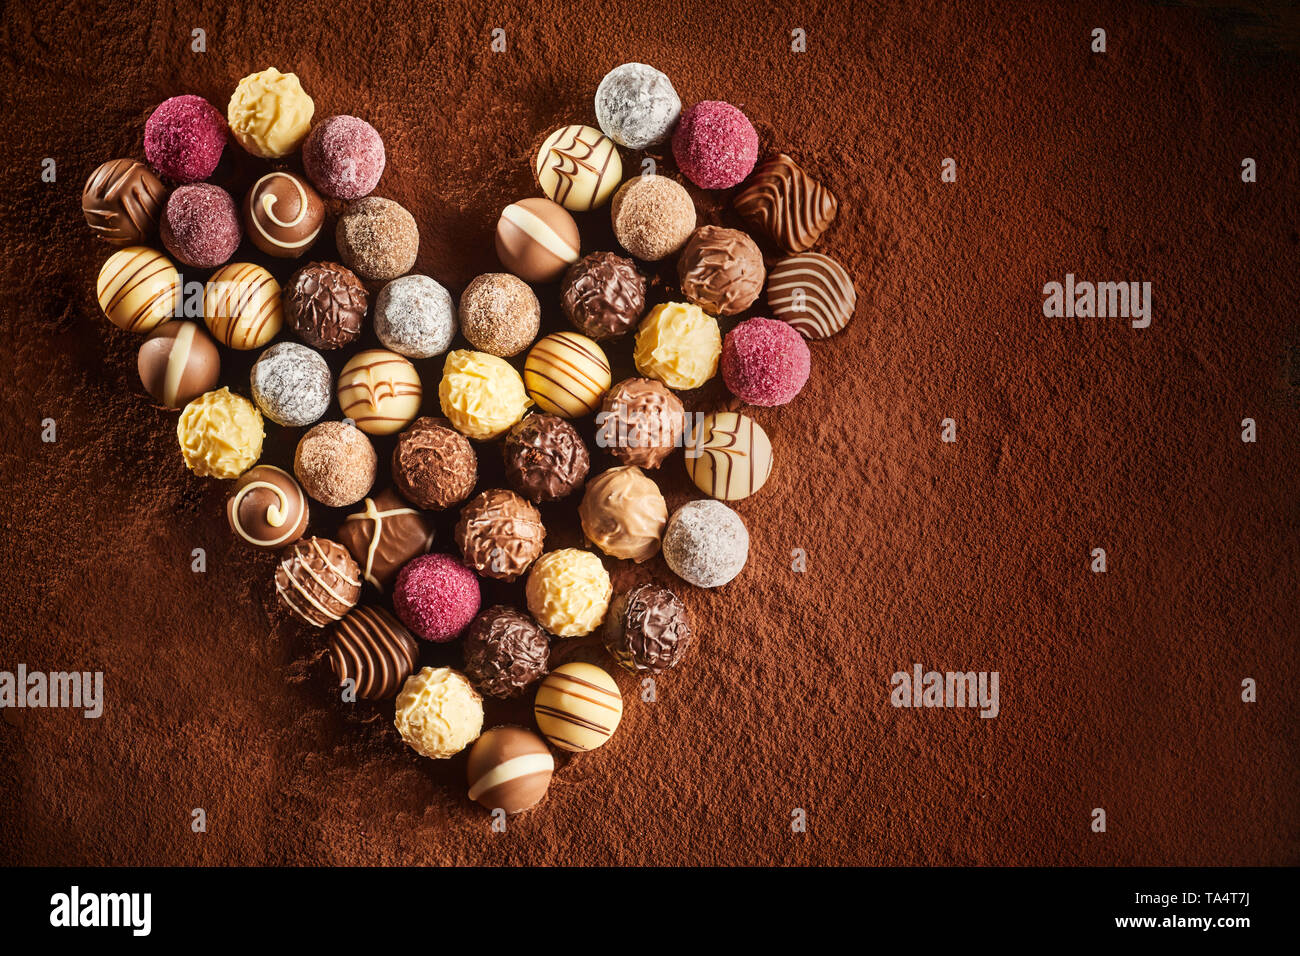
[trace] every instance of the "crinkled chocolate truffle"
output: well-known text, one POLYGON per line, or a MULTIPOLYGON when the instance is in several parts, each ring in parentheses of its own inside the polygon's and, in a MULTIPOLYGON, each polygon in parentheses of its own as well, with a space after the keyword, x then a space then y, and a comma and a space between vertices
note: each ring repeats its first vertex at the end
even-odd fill
POLYGON ((477 458, 468 440, 453 428, 447 420, 426 416, 418 419, 400 435, 392 457, 393 479, 402 495, 423 509, 442 510, 467 499, 477 480, 477 458))
POLYGON ((646 378, 629 378, 615 385, 606 395, 598 419, 597 443, 626 464, 647 468, 658 468, 681 440, 685 424, 685 407, 674 393, 660 382, 646 378))
POLYGON ((356 340, 360 334, 368 303, 366 288, 352 271, 336 263, 312 262, 297 271, 291 278, 283 293, 284 314, 289 326, 307 343, 317 348, 326 350, 339 348, 356 340))
POLYGON ((605 622, 604 642, 608 652, 629 671, 659 673, 675 666, 684 656, 693 641, 693 637, 686 608, 680 598, 668 589, 651 583, 644 583, 615 598, 605 622))
POLYGON ((589 454, 580 436, 570 424, 557 416, 533 413, 511 428, 503 445, 503 453, 507 480, 518 493, 535 502, 556 501, 569 495, 584 483, 590 464, 589 454))
POLYGON ((484 610, 471 624, 463 637, 465 665, 464 672, 479 691, 488 696, 503 699, 517 698, 527 688, 546 674, 549 656, 549 640, 545 632, 527 615, 513 608, 499 605, 484 610))
POLYGON ((466 564, 484 576, 512 582, 523 573, 542 552, 545 533, 540 514, 534 506, 516 493, 503 489, 491 489, 481 493, 463 507, 453 534, 466 564))
POLYGON ((646 280, 638 271, 633 261, 609 252, 593 252, 571 265, 563 278, 561 303, 565 315, 576 328, 594 339, 605 340, 624 334, 635 326, 645 308, 646 280))
POLYGON ((695 231, 683 250, 678 261, 679 282, 683 296, 713 315, 736 315, 748 309, 762 293, 766 273, 761 252, 755 242, 746 234, 738 230, 706 225, 695 231))

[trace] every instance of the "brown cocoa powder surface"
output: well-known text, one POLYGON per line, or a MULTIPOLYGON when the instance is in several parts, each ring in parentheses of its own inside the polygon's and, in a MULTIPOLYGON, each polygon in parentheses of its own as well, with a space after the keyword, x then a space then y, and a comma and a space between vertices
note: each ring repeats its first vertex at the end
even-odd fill
MULTIPOLYGON (((53 4, 6 5, 0 35, 6 82, 0 380, 4 547, 0 551, 0 670, 104 670, 106 707, 98 721, 64 710, 0 711, 0 862, 32 864, 1275 864, 1300 862, 1296 644, 1300 514, 1296 61, 1269 18, 1242 21, 1213 10, 1115 4, 741 4, 379 4, 113 4, 83 15, 53 4), (142 157, 143 122, 164 97, 197 92, 222 109, 240 76, 271 65, 298 73, 318 112, 361 115, 384 136, 389 163, 376 193, 406 205, 421 230, 418 266, 459 294, 476 274, 498 270, 491 234, 500 208, 535 191, 530 164, 540 139, 559 123, 594 123, 592 94, 607 69, 633 59, 664 69, 686 103, 723 98, 746 110, 766 152, 787 150, 838 195, 841 213, 817 248, 844 262, 859 289, 859 312, 843 335, 814 345, 811 380, 791 406, 751 411, 773 439, 777 465, 766 488, 738 506, 753 539, 748 567, 732 585, 708 592, 683 585, 658 558, 643 566, 607 560, 617 589, 653 579, 679 590, 694 616, 699 643, 647 703, 631 675, 616 673, 627 707, 616 737, 596 753, 562 759, 546 802, 497 835, 465 793, 465 756, 433 763, 399 742, 387 707, 337 702, 321 635, 295 623, 274 603, 272 555, 250 553, 228 533, 222 508, 231 483, 192 477, 176 452, 175 413, 152 406, 134 370, 139 338, 112 328, 95 306, 95 274, 111 251, 84 228, 78 194, 89 171, 114 156, 142 157), (1041 287, 1069 271, 1081 279, 1153 281, 1155 319, 1142 331, 1119 319, 1044 319, 1041 287), (1001 715, 890 707, 890 674, 925 668, 1000 672, 1001 715), (1107 28, 1108 52, 1089 52, 1092 27, 1107 28), (1093 547, 1107 549, 1107 573, 1088 572, 1093 547), (1256 158, 1260 181, 1242 184, 1240 161, 1256 158), (940 183, 942 158, 957 159, 957 183, 940 183), (958 442, 939 442, 940 420, 957 421, 958 442), (1258 443, 1240 441, 1242 418, 1258 421, 1258 443), (1258 703, 1240 701, 1242 679, 1258 681, 1258 703), (1107 833, 1090 832, 1094 807, 1107 810, 1107 833), (206 30, 207 53, 190 52, 192 29, 206 30), (806 30, 807 53, 790 52, 793 28, 806 30), (206 549, 207 573, 191 572, 192 549, 206 549), (57 421, 57 443, 40 441, 44 418, 57 421), (791 832, 793 809, 807 811, 808 832, 791 832), (191 832, 192 809, 206 811, 207 833, 191 832), (57 162, 57 182, 40 181, 43 158, 57 162), (506 52, 489 51, 494 27, 505 29, 506 52), (794 549, 807 551, 807 572, 792 571, 794 549)), ((542 508, 549 548, 581 545, 575 498, 542 508)), ((230 145, 215 178, 238 198, 263 165, 230 145)), ((657 474, 672 508, 695 496, 676 453, 657 474)), ((692 190, 703 223, 737 225, 726 194, 692 190)), ((614 248, 606 213, 579 214, 584 250, 614 248)), ((594 638, 556 643, 554 662, 583 658, 616 670, 594 638)), ((269 425, 265 461, 286 467, 300 432, 269 425)), ((223 351, 223 382, 246 394, 251 355, 223 351)), ((480 445, 480 489, 502 484, 498 448, 480 445)), ((488 723, 529 722, 529 700, 488 706, 488 723)), ((542 287, 543 333, 564 327, 555 287, 542 287)), ((484 582, 484 603, 521 603, 522 586, 484 582)), ((315 507, 311 532, 330 536, 346 511, 315 507)), ((671 259, 652 281, 651 302, 674 297, 671 259)), ((434 415, 440 359, 417 363, 434 415)), ((245 241, 235 258, 266 263, 283 282, 296 264, 265 260, 245 241)), ((630 371, 630 336, 609 348, 617 379, 630 371)), ((454 646, 423 649, 425 663, 460 665, 454 646)), ((453 512, 440 516, 436 549, 452 550, 453 512)), ((717 382, 687 402, 699 409, 725 400, 717 382)), ((313 260, 331 258, 334 205, 313 260)), ((667 147, 650 153, 676 177, 667 147)), ((392 441, 376 441, 385 476, 392 441)), ((595 449, 592 473, 616 463, 595 449)))

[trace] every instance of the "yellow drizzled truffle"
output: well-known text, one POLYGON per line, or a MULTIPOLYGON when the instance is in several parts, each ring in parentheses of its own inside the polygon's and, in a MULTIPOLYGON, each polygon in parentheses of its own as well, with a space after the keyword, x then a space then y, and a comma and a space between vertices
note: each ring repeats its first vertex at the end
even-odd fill
POLYGON ((464 675, 448 667, 435 668, 425 667, 407 679, 397 698, 394 722, 403 740, 416 752, 432 759, 448 758, 461 751, 480 736, 484 717, 482 699, 464 675))
POLYGON ((295 73, 284 74, 274 67, 243 77, 228 104, 227 119, 232 133, 239 144, 252 155, 264 158, 280 158, 298 149, 310 130, 314 112, 314 103, 303 89, 295 73))
POLYGON ((535 618, 546 630, 560 637, 573 637, 587 635, 602 623, 612 596, 611 580, 599 557, 592 552, 570 548, 547 553, 537 560, 530 571, 525 588, 528 608, 535 618))

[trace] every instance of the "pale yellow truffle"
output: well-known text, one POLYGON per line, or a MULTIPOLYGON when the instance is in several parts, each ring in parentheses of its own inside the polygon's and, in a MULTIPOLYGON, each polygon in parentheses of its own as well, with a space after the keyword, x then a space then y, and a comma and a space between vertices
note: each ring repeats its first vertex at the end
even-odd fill
POLYGON ((260 458, 264 434, 263 418, 252 402, 223 387, 204 394, 187 405, 178 419, 177 433, 183 458, 191 471, 200 476, 227 479, 237 478, 260 458))
POLYGON ((298 149, 310 130, 314 112, 314 103, 303 89, 296 73, 283 74, 274 67, 243 77, 229 101, 227 118, 232 133, 241 146, 252 155, 264 158, 280 158, 298 149))
POLYGON ((612 596, 611 580, 600 558, 593 552, 570 548, 547 553, 537 560, 530 571, 526 584, 526 604, 536 620, 548 631, 560 637, 583 636, 595 630, 603 621, 612 596))
POLYGON ((440 405, 444 415, 458 431, 470 438, 483 441, 495 439, 507 431, 520 420, 531 403, 519 373, 503 359, 486 353, 467 350, 454 350, 447 355, 439 388, 440 405))
POLYGON ((636 336, 634 358, 637 370, 643 375, 657 380, 674 389, 693 389, 701 386, 716 374, 722 346, 720 330, 716 320, 694 304, 664 303, 653 308, 641 322, 636 336))
POLYGON ((395 724, 403 740, 416 752, 431 759, 448 758, 461 751, 480 736, 484 717, 482 699, 464 675, 448 667, 436 668, 425 667, 408 678, 396 700, 395 724))

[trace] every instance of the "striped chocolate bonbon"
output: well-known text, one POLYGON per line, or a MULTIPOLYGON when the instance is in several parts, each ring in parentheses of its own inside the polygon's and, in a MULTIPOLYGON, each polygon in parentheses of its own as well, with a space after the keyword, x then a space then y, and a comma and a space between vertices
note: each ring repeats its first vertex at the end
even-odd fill
POLYGON ((249 263, 232 263, 214 273, 204 288, 204 318, 209 330, 216 339, 229 347, 244 351, 259 348, 275 337, 282 325, 281 289, 271 273, 259 266, 249 263))
POLYGON ((801 252, 811 248, 834 220, 837 210, 837 200, 831 192, 810 176, 787 154, 779 153, 763 163, 755 172, 746 187, 735 197, 734 206, 743 219, 789 253, 801 252))
POLYGON ((174 315, 181 287, 180 275, 171 261, 157 251, 141 246, 129 246, 116 252, 106 261, 99 274, 97 285, 97 299, 106 317, 121 329, 134 332, 147 332, 174 315))
POLYGON ((601 668, 582 662, 571 662, 556 668, 542 682, 535 699, 534 713, 538 726, 549 741, 557 747, 574 753, 593 750, 604 744, 614 733, 620 721, 623 707, 621 695, 613 678, 601 668))
POLYGON ((345 548, 336 542, 312 536, 295 544, 286 552, 275 572, 276 591, 281 604, 302 620, 315 627, 323 627, 344 617, 354 606, 360 594, 361 582, 360 569, 345 548))
POLYGON ((537 155, 535 169, 539 184, 548 198, 573 211, 591 210, 604 205, 622 180, 622 163, 614 142, 598 130, 584 125, 569 125, 555 130, 546 140, 537 155))
POLYGON ((350 679, 356 698, 370 700, 393 698, 419 662, 419 651, 415 640, 403 625, 388 611, 381 607, 356 607, 332 629, 329 650, 331 667, 340 686, 350 679))
POLYGON ((368 434, 383 435, 396 433, 411 423, 418 415, 423 397, 422 385, 414 365, 404 357, 388 350, 372 349, 362 351, 349 360, 339 375, 337 390, 339 403, 344 415, 353 420, 357 427, 368 434))
POLYGON ((806 338, 812 340, 825 339, 842 330, 852 318, 856 307, 856 293, 851 279, 846 270, 833 259, 819 253, 804 253, 783 259, 769 272, 766 297, 775 316, 787 322, 806 338))
POLYGON ((611 383, 611 369, 606 355, 595 341, 579 333, 566 331, 551 334, 540 340, 529 353, 525 363, 523 378, 528 395, 541 411, 567 418, 574 418, 594 412, 611 383))
POLYGON ((773 466, 772 448, 766 433, 752 418, 736 412, 723 411, 706 416, 687 434, 685 456, 686 468, 692 480, 700 490, 714 498, 730 501, 746 498, 759 490, 769 477, 773 466))

